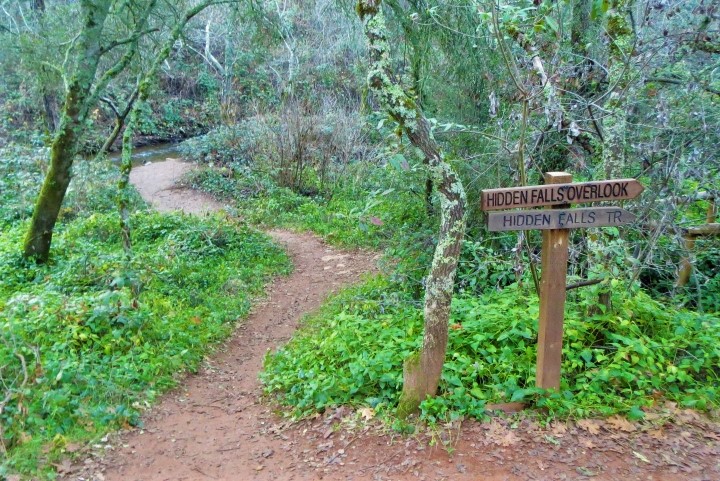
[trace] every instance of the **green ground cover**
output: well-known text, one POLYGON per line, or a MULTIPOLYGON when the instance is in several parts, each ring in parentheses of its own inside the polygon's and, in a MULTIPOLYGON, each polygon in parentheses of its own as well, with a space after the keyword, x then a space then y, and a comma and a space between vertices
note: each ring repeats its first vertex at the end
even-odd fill
MULTIPOLYGON (((465 241, 459 267, 449 347, 439 397, 423 402, 421 418, 432 423, 460 416, 483 417, 485 404, 520 401, 542 408, 552 417, 575 418, 621 414, 638 419, 667 400, 686 407, 709 410, 719 407, 720 323, 709 289, 704 302, 705 313, 681 307, 683 300, 644 290, 628 276, 631 243, 614 231, 591 249, 596 258, 588 259, 590 277, 607 279, 600 284, 572 291, 567 305, 562 387, 559 393, 546 393, 534 388, 538 301, 529 268, 522 273, 522 288, 516 284, 514 257, 506 255, 517 241, 511 234, 465 241), (600 292, 612 292, 612 310, 598 304, 600 292)), ((202 169, 188 181, 195 186, 234 202, 238 211, 255 222, 313 231, 338 244, 385 249, 384 276, 341 294, 310 320, 289 344, 267 358, 262 378, 268 392, 297 415, 306 415, 339 404, 370 406, 393 417, 402 384, 402 362, 420 347, 422 335, 422 283, 434 245, 433 225, 438 219, 426 213, 424 199, 411 186, 423 185, 420 171, 396 169, 390 164, 370 170, 348 170, 347 178, 328 196, 307 197, 278 187, 263 173, 236 170, 232 165, 202 169)))
POLYGON ((129 264, 122 250, 118 216, 106 189, 112 189, 116 170, 110 165, 78 165, 75 183, 54 239, 52 260, 45 266, 27 265, 20 260, 20 246, 26 227, 27 206, 15 196, 24 194, 22 178, 30 185, 38 173, 29 168, 28 157, 3 156, 0 179, 16 184, 14 189, 1 191, 5 201, 0 213, 4 223, 0 241, 0 373, 6 400, 0 413, 1 439, 5 452, 0 477, 12 471, 50 475, 49 463, 63 452, 68 442, 96 438, 110 430, 138 423, 141 412, 160 393, 174 385, 180 372, 196 369, 205 354, 231 333, 237 320, 246 315, 254 298, 262 295, 264 284, 274 275, 289 272, 290 264, 286 254, 261 232, 222 216, 204 217, 150 212, 136 196, 132 220, 134 249, 129 264))
MULTIPOLYGON (((448 352, 438 397, 423 402, 421 418, 432 423, 462 416, 482 418, 486 404, 519 401, 547 410, 550 417, 575 418, 621 414, 637 419, 666 400, 703 411, 720 406, 720 350, 717 341, 720 336, 720 320, 715 316, 667 308, 640 291, 615 290, 613 312, 589 314, 595 307, 597 293, 590 290, 570 297, 567 307, 563 356, 563 377, 560 392, 547 393, 535 388, 535 372, 538 302, 535 292, 512 285, 500 291, 492 290, 481 296, 458 295, 454 298, 448 352)), ((416 301, 386 279, 378 278, 335 297, 320 313, 310 318, 302 330, 288 344, 267 357, 262 377, 267 391, 300 416, 341 404, 369 407, 393 415, 402 386, 402 362, 420 347, 422 339, 422 310, 416 301)))

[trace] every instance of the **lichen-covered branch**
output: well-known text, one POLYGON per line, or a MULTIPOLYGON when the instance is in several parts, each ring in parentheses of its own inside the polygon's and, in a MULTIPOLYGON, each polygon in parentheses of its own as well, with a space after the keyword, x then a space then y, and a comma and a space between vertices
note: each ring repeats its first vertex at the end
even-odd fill
MULTIPOLYGON (((118 207, 120 214, 120 224, 123 241, 123 245, 127 258, 131 256, 132 245, 129 206, 129 194, 130 175, 132 167, 132 140, 142 104, 147 100, 154 79, 163 63, 169 56, 173 46, 180 36, 189 21, 209 6, 219 3, 215 0, 206 0, 185 12, 176 24, 154 59, 149 69, 138 82, 138 86, 134 95, 136 101, 131 98, 132 106, 130 113, 130 118, 123 134, 121 163, 120 168, 120 179, 118 183, 118 207)), ((154 6, 155 0, 152 0, 150 5, 154 6)))
POLYGON ((423 153, 425 162, 435 183, 440 202, 441 223, 438 241, 426 283, 424 310, 424 336, 421 351, 405 361, 403 392, 398 411, 401 416, 415 412, 425 397, 436 395, 447 348, 449 315, 457 264, 464 235, 466 199, 462 182, 443 156, 442 151, 433 136, 429 123, 416 102, 395 79, 391 67, 390 52, 380 0, 358 0, 357 13, 364 22, 370 57, 368 83, 392 119, 396 121, 411 143, 423 153))

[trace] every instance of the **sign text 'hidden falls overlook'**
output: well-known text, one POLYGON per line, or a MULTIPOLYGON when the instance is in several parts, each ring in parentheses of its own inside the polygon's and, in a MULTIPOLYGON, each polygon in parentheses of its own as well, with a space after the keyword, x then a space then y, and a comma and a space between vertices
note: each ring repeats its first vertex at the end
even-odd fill
POLYGON ((619 179, 602 181, 558 184, 554 185, 550 184, 513 188, 488 189, 482 191, 482 209, 485 211, 579 203, 633 199, 643 191, 643 187, 636 179, 619 179))

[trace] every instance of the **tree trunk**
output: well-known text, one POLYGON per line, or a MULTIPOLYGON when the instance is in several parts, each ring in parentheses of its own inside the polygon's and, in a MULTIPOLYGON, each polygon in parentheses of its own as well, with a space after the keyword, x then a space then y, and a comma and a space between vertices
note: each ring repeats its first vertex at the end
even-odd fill
POLYGON ((444 363, 448 339, 448 324, 456 270, 465 231, 465 212, 466 200, 462 183, 449 164, 445 162, 437 144, 432 137, 428 124, 424 117, 418 115, 418 127, 406 132, 411 142, 423 151, 434 180, 440 200, 441 225, 430 271, 426 281, 424 307, 424 332, 423 345, 420 352, 405 362, 403 391, 397 413, 403 417, 415 412, 423 400, 436 394, 444 363))
MULTIPOLYGON (((124 251, 129 261, 132 255, 132 244, 129 205, 129 196, 130 176, 132 168, 132 142, 135 128, 137 124, 141 106, 148 98, 153 81, 161 65, 169 56, 173 46, 189 21, 203 10, 213 3, 213 0, 207 0, 187 11, 175 26, 154 59, 148 71, 138 80, 138 84, 131 96, 124 111, 119 116, 116 109, 117 124, 115 129, 103 148, 109 147, 108 142, 114 141, 125 119, 129 114, 130 118, 123 134, 120 179, 118 183, 118 195, 117 199, 120 218, 120 225, 124 251)), ((149 7, 153 6, 154 2, 149 7)))
POLYGON ((40 263, 45 262, 48 258, 54 228, 63 200, 71 179, 71 169, 75 153, 76 137, 75 127, 68 122, 65 122, 52 145, 50 168, 47 174, 33 212, 30 229, 25 237, 24 246, 24 258, 33 258, 40 263))
POLYGON ((116 116, 113 129, 110 134, 106 139, 96 156, 96 160, 108 153, 119 136, 125 123, 126 118, 133 109, 134 104, 137 99, 138 93, 138 87, 136 87, 131 94, 126 103, 125 109, 121 112, 111 103, 109 104, 115 115, 116 116))
POLYGON ((129 204, 129 195, 130 175, 132 167, 132 142, 134 130, 137 119, 137 110, 134 110, 123 134, 120 173, 120 179, 118 183, 118 207, 120 215, 120 223, 123 246, 127 260, 130 260, 132 253, 132 247, 129 204))
POLYGON ((43 94, 43 102, 46 125, 49 134, 54 134, 57 129, 58 119, 57 108, 55 98, 49 93, 48 93, 46 88, 42 86, 43 94))
MULTIPOLYGON (((48 133, 52 135, 57 130, 58 124, 58 116, 56 98, 49 92, 47 87, 41 82, 40 88, 42 93, 45 120, 48 133)), ((42 24, 44 19, 46 8, 44 0, 33 0, 31 3, 31 7, 37 16, 42 29, 42 24)), ((46 67, 42 67, 42 73, 47 74, 47 69, 46 67)))
POLYGON ((40 263, 47 262, 54 228, 71 178, 71 169, 77 149, 79 135, 86 119, 89 107, 86 101, 89 96, 100 58, 102 54, 100 45, 103 28, 110 6, 110 0, 104 0, 90 4, 83 1, 84 21, 78 44, 78 61, 76 71, 69 86, 59 128, 51 147, 51 163, 35 206, 29 230, 25 237, 23 254, 25 258, 33 258, 40 263))
POLYGON ((456 269, 465 229, 465 194, 461 181, 445 159, 439 146, 433 137, 429 124, 417 103, 395 80, 390 65, 390 54, 384 18, 380 6, 380 0, 360 0, 357 7, 358 13, 365 24, 365 33, 369 42, 370 65, 368 83, 378 96, 391 117, 398 123, 413 145, 422 151, 440 199, 441 224, 438 240, 426 285, 424 307, 424 331, 423 344, 420 352, 407 359, 404 366, 404 385, 397 414, 404 416, 415 412, 426 397, 436 395, 446 354, 448 335, 448 323, 456 269))

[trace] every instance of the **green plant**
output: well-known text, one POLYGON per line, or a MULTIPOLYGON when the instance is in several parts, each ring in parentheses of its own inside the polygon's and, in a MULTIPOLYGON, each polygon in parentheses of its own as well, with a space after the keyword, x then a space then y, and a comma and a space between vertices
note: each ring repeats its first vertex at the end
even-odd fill
MULTIPOLYGON (((563 353, 563 378, 560 392, 545 392, 534 387, 538 306, 537 296, 512 284, 501 291, 491 290, 478 297, 459 295, 453 301, 449 348, 438 396, 422 402, 422 418, 431 423, 461 416, 482 417, 486 403, 523 401, 548 409, 553 417, 585 417, 617 413, 638 415, 661 399, 669 399, 691 408, 712 409, 720 405, 718 388, 720 357, 720 323, 717 317, 667 308, 640 291, 626 291, 619 285, 613 285, 615 311, 602 313, 594 308, 598 292, 591 289, 568 302, 563 353)), ((288 345, 267 357, 262 377, 266 390, 301 416, 337 404, 397 406, 403 360, 418 347, 422 333, 421 313, 416 301, 389 282, 377 278, 334 298, 323 311, 311 319, 288 345)))
POLYGON ((122 250, 113 193, 118 171, 111 163, 77 162, 74 167, 75 180, 69 188, 67 201, 55 234, 56 251, 45 266, 23 262, 19 251, 32 200, 31 193, 42 173, 41 153, 11 145, 1 151, 0 180, 2 200, 0 207, 0 272, 0 400, 4 400, 0 416, 0 442, 7 453, 0 470, 0 477, 15 471, 45 475, 64 441, 91 439, 119 426, 137 423, 139 414, 156 395, 174 384, 178 372, 195 367, 212 345, 230 333, 236 320, 244 315, 270 275, 289 271, 289 259, 265 235, 221 216, 205 218, 147 212, 137 194, 131 197, 134 254, 129 264, 122 250))

